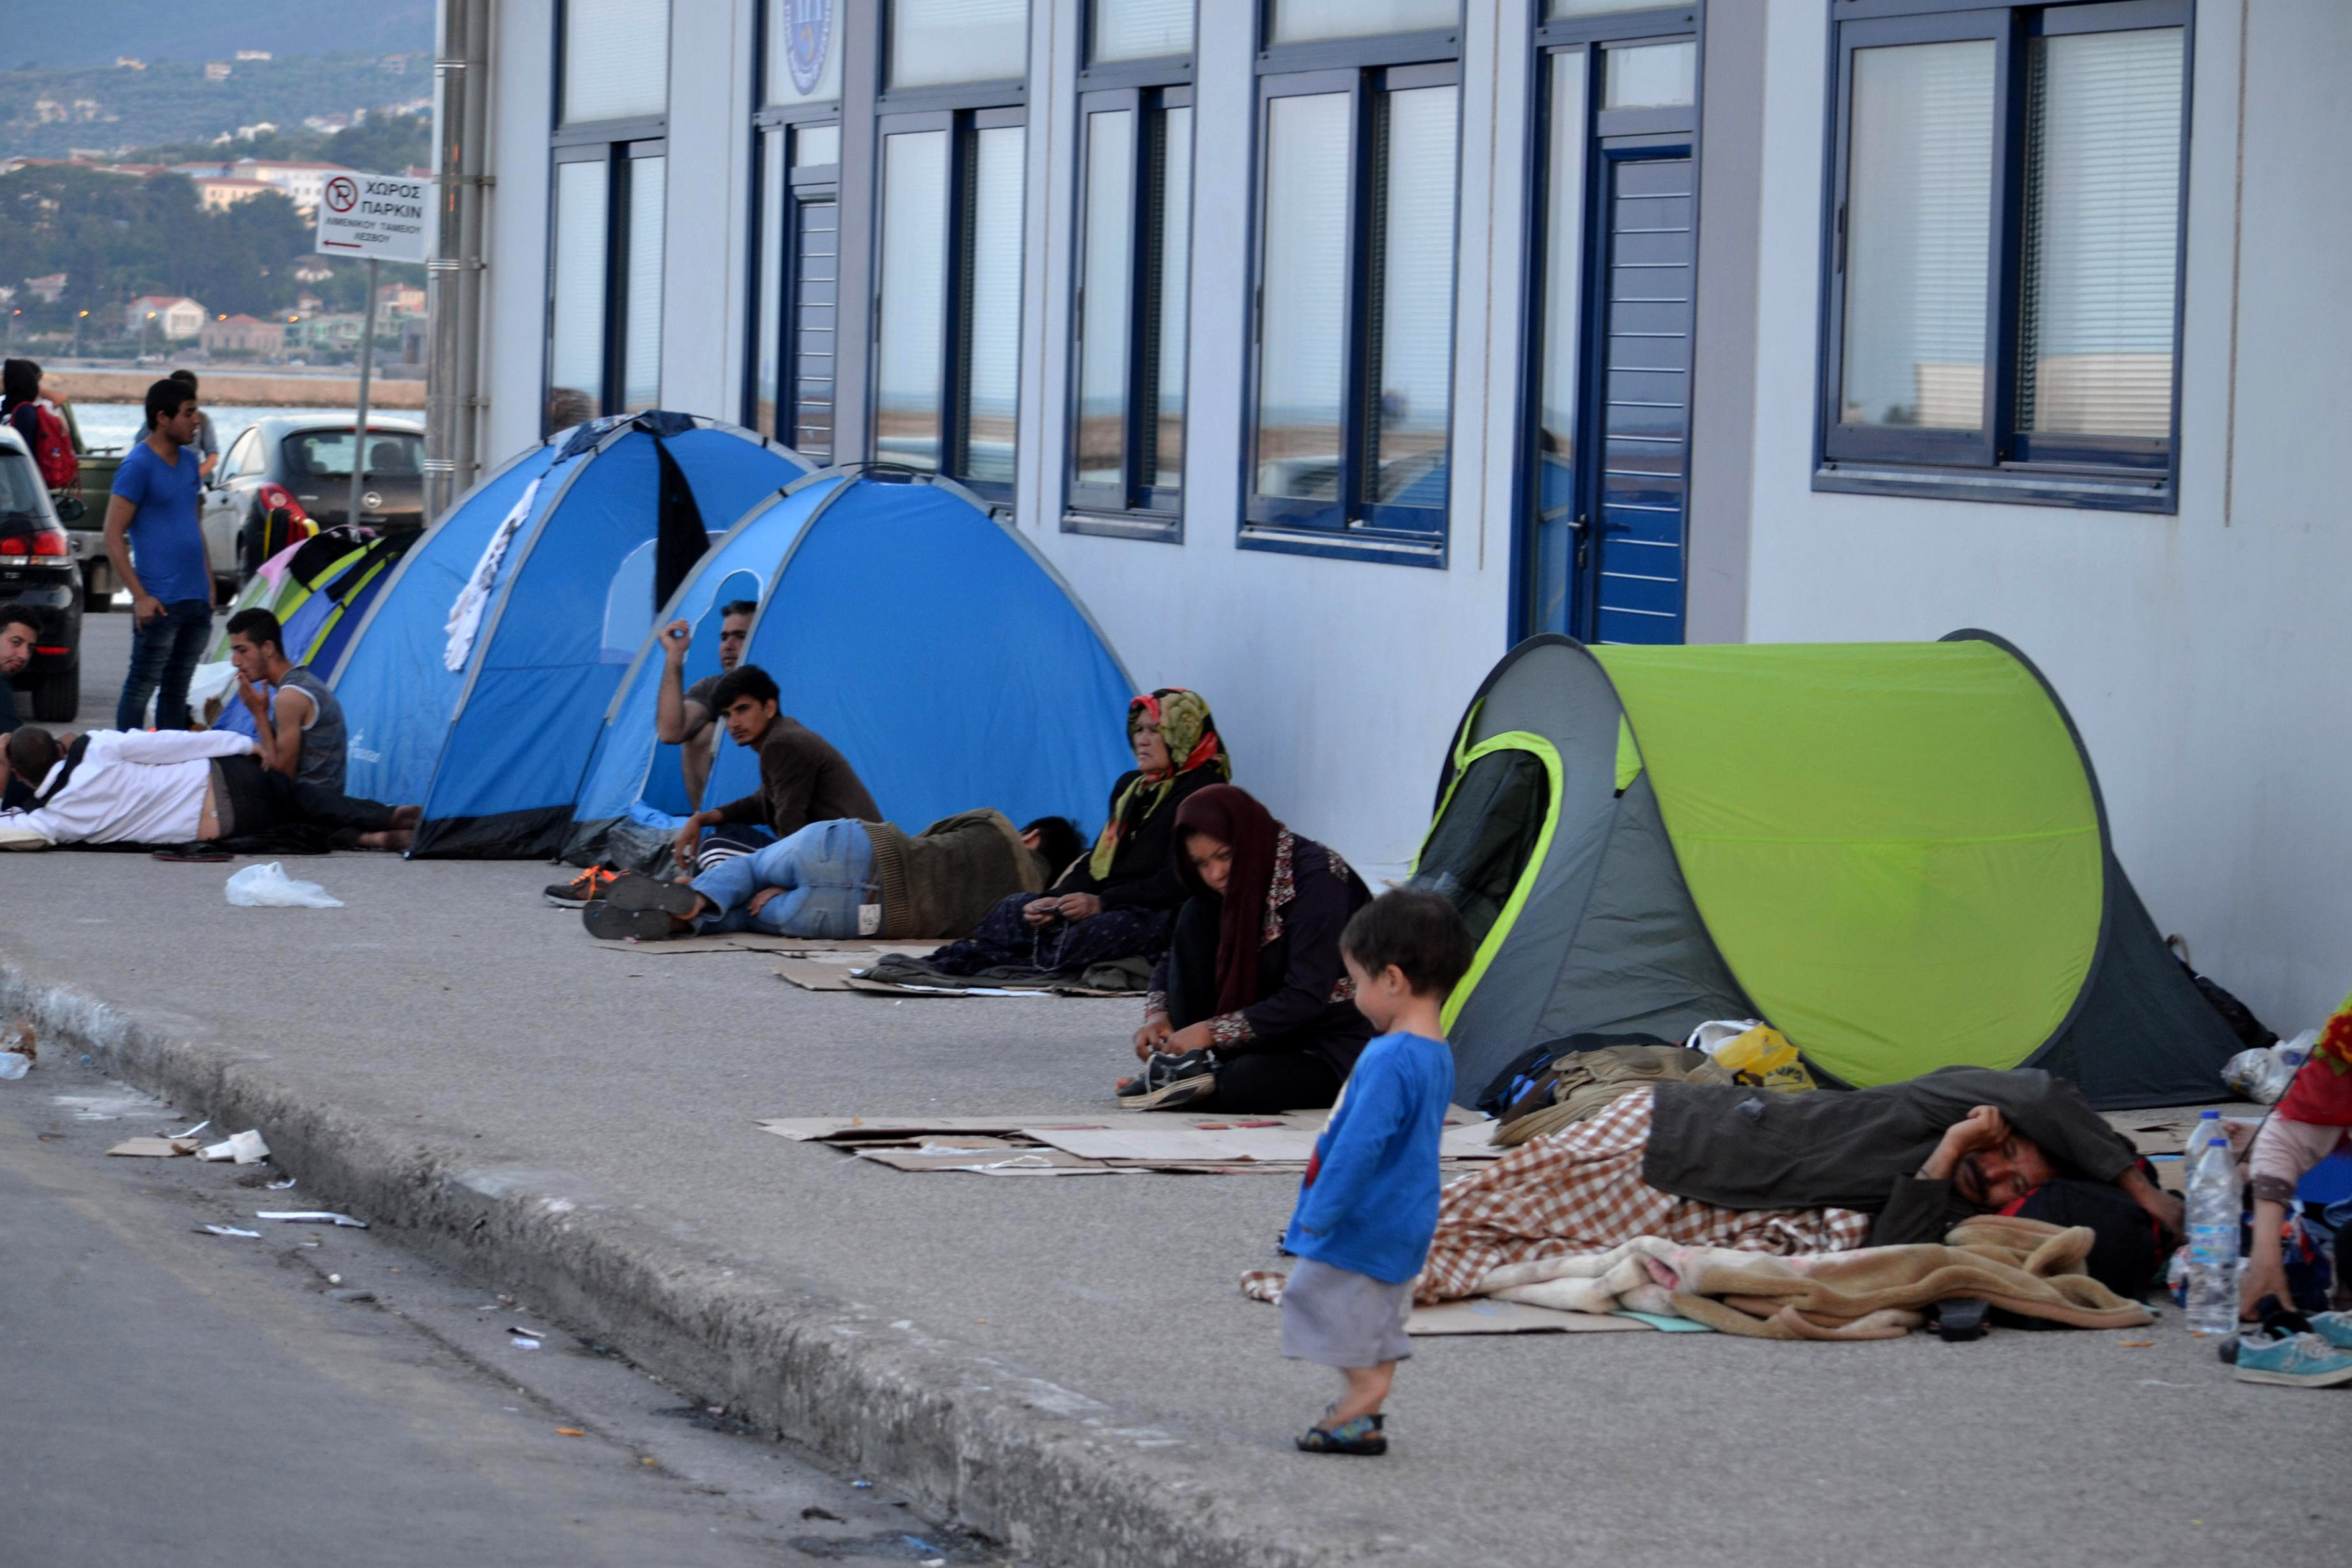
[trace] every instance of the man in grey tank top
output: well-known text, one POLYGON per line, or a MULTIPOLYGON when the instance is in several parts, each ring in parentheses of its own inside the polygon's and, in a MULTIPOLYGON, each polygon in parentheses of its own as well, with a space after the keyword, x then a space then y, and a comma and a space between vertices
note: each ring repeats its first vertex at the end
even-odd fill
POLYGON ((347 757, 347 732, 343 715, 332 690, 306 668, 292 664, 284 654, 281 625, 270 611, 254 606, 229 618, 230 659, 238 675, 238 695, 253 717, 257 731, 257 756, 264 767, 338 794, 343 792, 347 757))

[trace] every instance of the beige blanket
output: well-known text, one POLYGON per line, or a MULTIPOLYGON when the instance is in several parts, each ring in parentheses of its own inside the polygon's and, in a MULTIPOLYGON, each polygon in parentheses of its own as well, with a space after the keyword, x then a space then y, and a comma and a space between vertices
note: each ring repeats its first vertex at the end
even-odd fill
POLYGON ((1779 1257, 1639 1237, 1604 1252, 1540 1258, 1495 1268, 1481 1279, 1478 1293, 1559 1310, 1596 1312, 1627 1310, 1685 1317, 1729 1334, 1787 1340, 1853 1340, 1899 1337, 1924 1323, 1927 1306, 1952 1298, 1982 1298, 2007 1310, 2069 1326, 2106 1329, 2143 1326, 2153 1320, 2145 1307, 2117 1296, 2080 1270, 2095 1239, 2090 1229, 1987 1215, 1958 1225, 1942 1243, 1779 1257))

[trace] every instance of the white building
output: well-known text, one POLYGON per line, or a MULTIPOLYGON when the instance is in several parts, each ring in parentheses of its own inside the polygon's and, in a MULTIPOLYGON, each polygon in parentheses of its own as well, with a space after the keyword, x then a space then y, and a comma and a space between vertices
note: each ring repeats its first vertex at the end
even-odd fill
POLYGON ((2338 150, 2352 141, 2352 9, 2332 0, 504 0, 494 12, 479 451, 501 456, 540 437, 552 409, 666 406, 743 419, 822 457, 939 467, 1003 507, 1076 586, 1142 683, 1194 686, 1213 700, 1245 784, 1287 819, 1380 870, 1413 855, 1446 739, 1484 671, 1515 638, 1541 629, 1632 641, 1934 637, 1963 625, 1996 629, 2033 656, 2068 702, 2098 765, 2116 846, 2160 925, 2280 1026, 2313 1022, 2352 980, 2352 870, 2340 804, 2352 762, 2352 694, 2335 625, 2352 556, 2326 457, 2343 444, 2352 344, 2352 212, 2338 150))
POLYGON ((143 296, 131 300, 124 309, 125 331, 135 336, 153 335, 168 342, 197 339, 209 317, 203 305, 187 297, 143 296))

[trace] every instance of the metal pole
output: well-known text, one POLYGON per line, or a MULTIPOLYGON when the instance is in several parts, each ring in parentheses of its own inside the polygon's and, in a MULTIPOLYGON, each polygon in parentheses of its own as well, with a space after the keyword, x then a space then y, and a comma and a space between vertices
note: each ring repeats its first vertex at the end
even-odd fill
POLYGON ((364 462, 373 352, 373 328, 379 262, 373 255, 367 260, 368 277, 361 354, 361 363, 347 521, 355 526, 361 521, 361 504, 365 468, 364 462))

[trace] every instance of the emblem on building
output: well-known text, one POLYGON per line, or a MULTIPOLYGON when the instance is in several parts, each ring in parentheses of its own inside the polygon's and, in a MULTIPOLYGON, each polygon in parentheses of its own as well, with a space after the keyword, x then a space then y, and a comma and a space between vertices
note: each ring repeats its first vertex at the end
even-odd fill
POLYGON ((790 0, 786 56, 791 77, 797 90, 804 96, 816 90, 822 77, 830 45, 833 0, 790 0))

